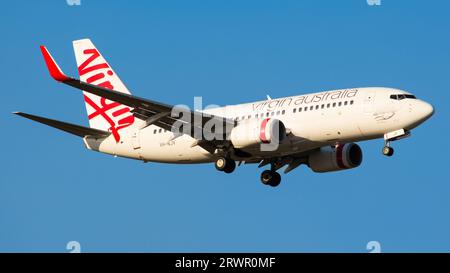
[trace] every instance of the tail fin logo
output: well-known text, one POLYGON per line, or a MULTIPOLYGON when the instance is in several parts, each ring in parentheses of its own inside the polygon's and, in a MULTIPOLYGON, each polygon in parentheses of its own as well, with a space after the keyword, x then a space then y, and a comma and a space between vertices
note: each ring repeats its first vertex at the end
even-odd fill
MULTIPOLYGON (((116 142, 120 142, 120 137, 119 130, 123 129, 130 126, 135 122, 135 118, 130 108, 114 101, 109 101, 104 98, 96 96, 85 94, 84 97, 85 102, 95 111, 88 114, 89 120, 97 118, 101 118, 108 123, 110 127, 109 130, 115 138, 116 142)), ((100 57, 100 53, 95 49, 87 49, 83 51, 83 54, 89 56, 78 68, 80 77, 82 76, 86 77, 86 82, 109 89, 114 90, 114 86, 108 78, 113 76, 114 72, 106 62, 94 64, 96 59, 100 57)))

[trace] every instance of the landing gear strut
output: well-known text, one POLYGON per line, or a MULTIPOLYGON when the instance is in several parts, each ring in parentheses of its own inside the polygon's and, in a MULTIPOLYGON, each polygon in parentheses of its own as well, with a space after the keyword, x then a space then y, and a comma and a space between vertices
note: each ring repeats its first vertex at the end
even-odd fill
POLYGON ((275 187, 279 185, 281 181, 281 177, 279 173, 275 171, 270 170, 266 170, 262 172, 261 177, 261 182, 266 185, 271 185, 269 186, 275 187))
POLYGON ((386 143, 382 150, 383 155, 390 157, 394 154, 394 150, 391 146, 390 148, 390 141, 386 141, 386 143))
POLYGON ((222 171, 226 173, 231 173, 235 170, 236 166, 236 165, 235 161, 230 158, 222 157, 218 157, 215 163, 215 166, 218 171, 222 171))

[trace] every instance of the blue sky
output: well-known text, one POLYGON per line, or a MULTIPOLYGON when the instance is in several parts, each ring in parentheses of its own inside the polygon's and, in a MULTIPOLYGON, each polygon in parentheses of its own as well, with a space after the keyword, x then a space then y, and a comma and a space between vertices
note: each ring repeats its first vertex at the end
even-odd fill
POLYGON ((339 1, 196 1, 105 1, 81 0, 81 6, 68 6, 64 0, 47 1, 6 1, 0 10, 2 95, 0 113, 2 151, 0 161, 0 251, 66 252, 67 241, 79 241, 84 252, 181 252, 185 251, 202 252, 367 252, 366 243, 379 240, 383 252, 450 252, 450 187, 448 129, 450 92, 450 22, 448 1, 382 1, 382 6, 372 7, 363 0, 339 1), (50 80, 37 46, 46 44, 67 74, 77 75, 71 40, 90 37, 133 93, 140 96, 173 104, 193 104, 193 96, 202 96, 204 104, 231 104, 264 99, 266 94, 278 97, 331 89, 370 86, 388 86, 407 90, 434 105, 436 112, 432 119, 414 131, 412 137, 395 143, 396 153, 392 159, 381 156, 382 139, 361 143, 365 154, 362 167, 344 172, 316 174, 303 166, 283 177, 282 185, 274 190, 260 184, 257 166, 244 166, 231 175, 217 172, 212 164, 187 166, 144 163, 86 151, 81 139, 9 114, 18 110, 85 125, 87 118, 80 92, 50 80))

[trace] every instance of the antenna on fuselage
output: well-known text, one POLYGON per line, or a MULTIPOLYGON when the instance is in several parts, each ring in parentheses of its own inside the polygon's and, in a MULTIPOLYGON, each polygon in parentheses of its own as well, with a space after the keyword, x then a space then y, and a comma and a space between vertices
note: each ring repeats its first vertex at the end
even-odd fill
POLYGON ((265 95, 267 96, 267 100, 272 100, 272 99, 269 95, 265 95))

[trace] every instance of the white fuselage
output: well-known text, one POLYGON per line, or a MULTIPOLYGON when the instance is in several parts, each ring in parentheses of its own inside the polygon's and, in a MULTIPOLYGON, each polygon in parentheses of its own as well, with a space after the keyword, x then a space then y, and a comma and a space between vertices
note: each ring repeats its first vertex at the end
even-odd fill
MULTIPOLYGON (((355 88, 329 91, 302 95, 210 109, 203 111, 206 113, 237 120, 237 122, 244 122, 250 119, 274 118, 282 121, 289 132, 288 136, 276 151, 268 151, 252 150, 252 160, 297 154, 331 144, 362 141, 377 138, 382 138, 384 134, 401 129, 409 131, 427 119, 433 112, 432 106, 426 102, 413 98, 395 99, 390 96, 411 94, 397 89, 387 88, 355 88)), ((132 128, 123 131, 121 141, 117 143, 111 136, 103 139, 84 138, 85 144, 90 149, 114 155, 148 161, 172 163, 196 163, 211 162, 215 160, 215 155, 194 144, 197 140, 187 135, 173 139, 173 133, 152 125, 141 130, 132 128)))

